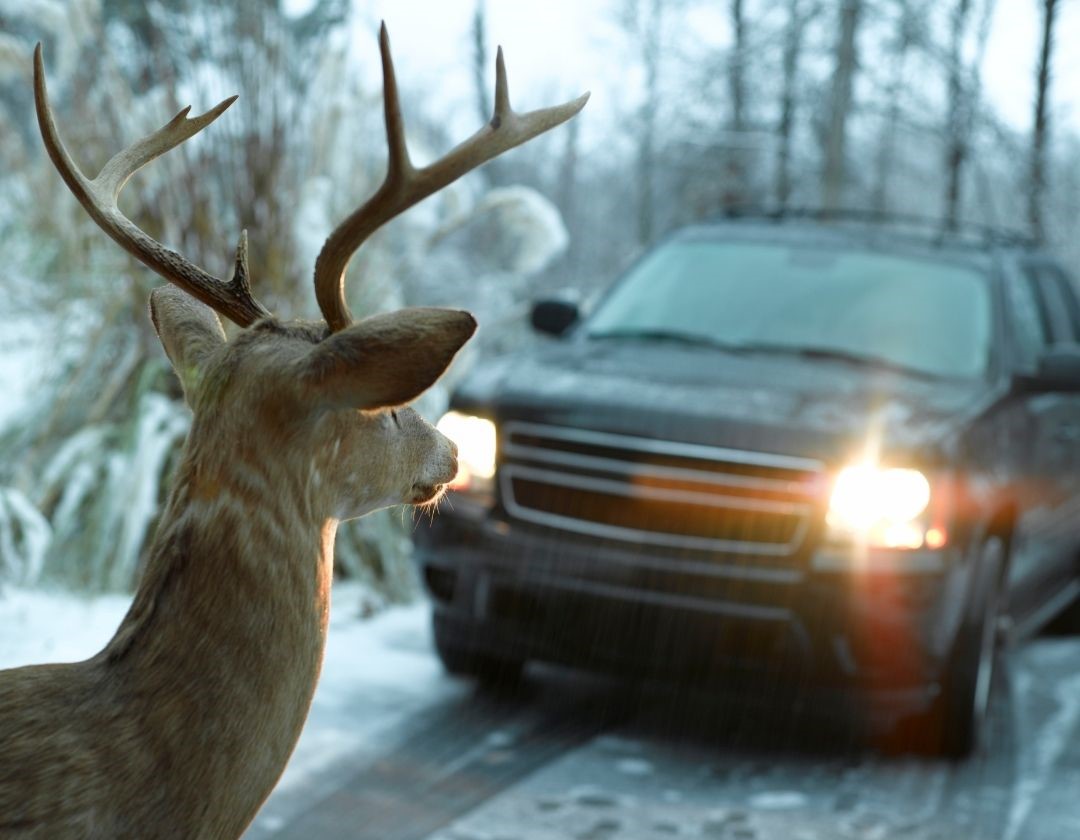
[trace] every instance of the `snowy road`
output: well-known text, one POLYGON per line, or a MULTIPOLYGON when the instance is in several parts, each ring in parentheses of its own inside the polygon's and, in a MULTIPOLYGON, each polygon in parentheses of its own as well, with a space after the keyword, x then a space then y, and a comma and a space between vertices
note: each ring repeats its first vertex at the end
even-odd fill
MULTIPOLYGON (((1080 837, 1080 637, 1040 639, 1009 655, 1008 677, 997 686, 990 737, 986 752, 960 765, 904 757, 886 758, 864 749, 853 735, 817 716, 766 718, 710 695, 689 697, 653 690, 639 694, 615 683, 550 669, 535 669, 520 692, 500 696, 478 693, 467 683, 444 676, 431 650, 425 605, 393 609, 371 620, 357 619, 357 591, 337 586, 324 670, 304 734, 277 789, 244 840, 651 840, 674 837, 743 840, 1075 840, 1080 837)), ((41 661, 69 661, 94 654, 110 637, 131 599, 112 595, 94 599, 10 590, 0 593, 0 668, 41 661)))
MULTIPOLYGON (((414 712, 397 715, 387 726, 371 725, 380 715, 365 713, 366 697, 358 690, 349 713, 378 734, 376 749, 370 744, 292 782, 287 776, 248 834, 246 840, 408 840, 608 840, 685 837, 737 840, 885 840, 1069 840, 1080 837, 1080 638, 1041 639, 1009 655, 1008 677, 998 686, 992 730, 985 753, 960 765, 904 757, 884 758, 861 747, 854 735, 815 716, 767 719, 714 697, 632 692, 623 686, 555 670, 537 669, 521 692, 496 696, 476 692, 466 684, 430 673, 422 696, 412 698, 414 712)), ((430 657, 424 611, 415 608, 400 612, 395 643, 417 658, 430 657)), ((319 701, 309 729, 320 727, 319 701)))

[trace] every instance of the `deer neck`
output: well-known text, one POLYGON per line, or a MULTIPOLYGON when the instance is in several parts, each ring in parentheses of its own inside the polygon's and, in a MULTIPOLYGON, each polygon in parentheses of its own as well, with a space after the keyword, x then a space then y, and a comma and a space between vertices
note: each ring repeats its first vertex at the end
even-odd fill
MULTIPOLYGON (((130 611, 98 660, 110 679, 119 685, 166 768, 182 777, 169 780, 175 789, 222 790, 242 799, 247 792, 249 819, 276 782, 299 736, 320 671, 328 623, 333 544, 338 520, 314 514, 310 477, 300 470, 282 469, 280 452, 276 458, 242 458, 204 470, 189 453, 181 468, 130 611)), ((235 798, 227 807, 235 811, 240 803, 235 798)))

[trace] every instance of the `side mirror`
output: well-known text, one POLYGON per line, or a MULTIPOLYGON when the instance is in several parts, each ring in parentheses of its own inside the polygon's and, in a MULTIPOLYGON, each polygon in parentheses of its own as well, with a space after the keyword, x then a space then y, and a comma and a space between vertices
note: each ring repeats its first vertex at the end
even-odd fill
POLYGON ((561 336, 580 319, 580 311, 577 304, 566 300, 554 299, 540 300, 534 304, 531 313, 531 323, 534 329, 540 332, 556 336, 561 336))
POLYGON ((1080 393, 1080 345, 1074 344, 1052 346, 1038 359, 1037 370, 1034 374, 1021 374, 1013 377, 1013 390, 1029 394, 1046 393, 1080 393))

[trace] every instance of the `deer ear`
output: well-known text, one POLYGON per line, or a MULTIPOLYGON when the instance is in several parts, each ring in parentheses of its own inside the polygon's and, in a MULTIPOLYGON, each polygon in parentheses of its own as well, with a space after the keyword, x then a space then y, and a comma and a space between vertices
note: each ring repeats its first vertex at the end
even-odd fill
POLYGON ((186 400, 190 406, 207 357, 214 351, 225 344, 226 337, 220 321, 214 310, 172 285, 153 289, 150 296, 150 309, 152 321, 167 355, 181 382, 186 400))
POLYGON ((405 404, 413 400, 435 383, 447 368, 458 351, 475 332, 476 322, 471 314, 456 310, 429 308, 412 308, 367 318, 332 335, 314 347, 302 363, 301 379, 318 403, 327 408, 375 409, 405 404))

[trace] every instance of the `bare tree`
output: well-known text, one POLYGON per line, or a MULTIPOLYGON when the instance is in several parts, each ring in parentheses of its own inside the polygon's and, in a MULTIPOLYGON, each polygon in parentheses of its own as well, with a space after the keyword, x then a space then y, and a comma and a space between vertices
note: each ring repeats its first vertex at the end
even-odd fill
POLYGON ((791 152, 797 105, 797 85, 806 27, 817 8, 808 7, 806 0, 787 0, 787 21, 783 37, 782 78, 780 101, 780 114, 777 130, 778 138, 775 189, 775 199, 780 208, 787 205, 792 189, 791 152))
POLYGON ((1042 20, 1041 45, 1038 62, 1033 132, 1030 154, 1030 181, 1028 197, 1028 218, 1033 235, 1040 240, 1044 238, 1045 230, 1042 212, 1042 202, 1046 187, 1046 151, 1049 129, 1048 101, 1053 44, 1054 27, 1059 6, 1058 0, 1041 0, 1042 20))
POLYGON ((852 102, 854 80, 858 64, 857 37, 863 5, 862 0, 842 0, 839 17, 839 34, 836 42, 833 81, 828 121, 824 138, 825 154, 822 181, 822 200, 824 209, 837 209, 842 202, 846 169, 846 146, 847 124, 852 102))
POLYGON ((656 211, 655 188, 656 172, 657 120, 660 103, 660 71, 662 34, 665 0, 627 0, 622 8, 623 24, 634 40, 639 51, 645 79, 644 97, 638 109, 637 120, 636 180, 637 200, 637 237, 639 244, 644 245, 652 241, 656 227, 656 211))
MULTIPOLYGON (((488 75, 491 67, 490 51, 487 40, 487 17, 485 0, 477 0, 472 20, 471 31, 473 43, 473 76, 477 110, 483 121, 489 119, 492 107, 490 99, 488 75)), ((491 186, 502 185, 509 180, 503 160, 491 162, 476 173, 477 177, 491 186)))
POLYGON ((944 219, 947 229, 955 229, 960 220, 965 167, 970 157, 972 138, 981 99, 981 81, 980 70, 988 41, 995 0, 988 0, 984 3, 977 31, 973 58, 969 61, 965 58, 964 44, 968 37, 971 14, 975 5, 972 0, 956 0, 950 19, 950 36, 948 50, 945 58, 947 79, 947 107, 945 131, 945 170, 944 219))
POLYGON ((730 0, 730 17, 734 40, 729 56, 728 67, 731 107, 730 129, 740 136, 746 127, 745 112, 746 93, 745 88, 745 73, 747 62, 747 39, 744 0, 730 0))
POLYGON ((970 123, 970 101, 965 92, 963 45, 972 6, 971 0, 956 0, 950 18, 950 34, 947 58, 947 96, 945 165, 946 173, 944 222, 948 229, 955 229, 958 222, 962 169, 967 153, 967 127, 970 123))
POLYGON ((747 23, 744 0, 730 0, 729 14, 733 35, 733 43, 727 57, 727 76, 730 104, 730 113, 728 123, 729 131, 732 141, 730 151, 725 155, 723 203, 727 205, 737 205, 744 202, 747 190, 748 170, 752 164, 748 159, 746 145, 747 118, 746 114, 747 94, 746 76, 749 56, 747 32, 747 23))
MULTIPOLYGON (((566 225, 570 231, 575 231, 577 224, 577 200, 579 145, 580 136, 579 132, 580 120, 571 120, 566 133, 566 143, 559 170, 557 193, 557 202, 566 225)), ((568 252, 568 259, 579 237, 571 236, 568 252)))
POLYGON ((895 170, 897 141, 902 115, 903 92, 907 89, 909 60, 912 50, 922 39, 926 8, 926 3, 915 0, 901 0, 895 33, 891 41, 891 66, 885 92, 887 104, 875 155, 875 176, 871 199, 871 205, 876 212, 886 212, 889 208, 891 177, 895 170))
POLYGON ((482 120, 487 120, 491 112, 491 106, 488 88, 488 51, 486 32, 486 7, 485 0, 477 0, 472 21, 473 53, 473 71, 477 110, 482 120))

